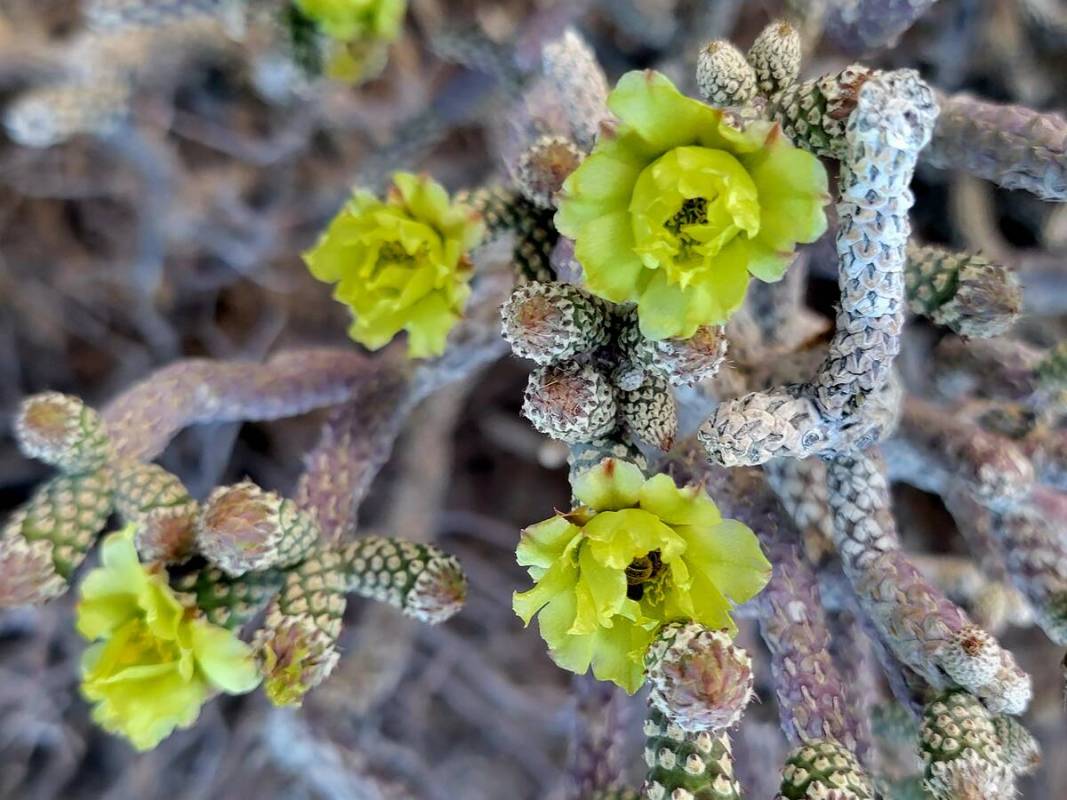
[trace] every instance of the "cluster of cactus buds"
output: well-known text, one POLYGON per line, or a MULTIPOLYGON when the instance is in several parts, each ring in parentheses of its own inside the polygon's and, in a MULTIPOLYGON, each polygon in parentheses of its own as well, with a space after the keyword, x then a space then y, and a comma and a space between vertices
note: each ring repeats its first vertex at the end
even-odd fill
POLYGON ((799 32, 789 22, 779 21, 766 26, 753 43, 746 55, 741 53, 730 41, 718 40, 708 43, 700 53, 697 69, 697 82, 702 96, 714 105, 722 107, 744 106, 759 96, 765 99, 772 97, 794 83, 799 75, 801 63, 801 45, 799 32))
POLYGON ((721 327, 704 326, 690 339, 649 340, 641 334, 633 307, 614 306, 575 286, 562 283, 533 283, 518 287, 502 309, 503 333, 515 353, 540 365, 531 373, 522 412, 540 432, 571 445, 624 437, 667 451, 673 445, 677 427, 677 412, 671 387, 696 383, 715 374, 725 359, 726 339, 721 327))

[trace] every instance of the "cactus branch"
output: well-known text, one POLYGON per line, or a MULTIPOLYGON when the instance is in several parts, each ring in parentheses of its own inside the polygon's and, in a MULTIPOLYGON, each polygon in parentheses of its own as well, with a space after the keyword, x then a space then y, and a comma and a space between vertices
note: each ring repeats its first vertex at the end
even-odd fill
POLYGON ((923 160, 937 168, 963 170, 1008 189, 1022 189, 1048 201, 1067 201, 1067 120, 1060 114, 1035 111, 1021 106, 992 103, 964 94, 938 97, 942 112, 929 147, 923 152, 923 160))
POLYGON ((937 112, 929 90, 912 71, 881 74, 863 84, 848 123, 838 208, 840 223, 837 239, 842 297, 836 331, 826 359, 810 386, 754 394, 723 403, 701 429, 700 437, 709 458, 725 465, 758 464, 777 456, 801 457, 838 448, 842 431, 852 426, 866 405, 887 386, 903 323, 905 249, 910 229, 907 212, 913 200, 909 185, 919 151, 927 142, 937 112))
POLYGON ((864 609, 895 656, 925 679, 935 690, 961 686, 979 696, 995 712, 1020 713, 1027 707, 1031 694, 1030 678, 1017 667, 1012 656, 927 581, 901 550, 896 526, 890 510, 887 477, 881 457, 855 454, 835 458, 829 465, 830 504, 834 514, 835 543, 846 573, 864 609))
POLYGON ((202 359, 180 361, 161 369, 115 398, 102 412, 106 430, 119 457, 150 461, 157 457, 176 433, 185 427, 199 423, 275 419, 302 414, 315 409, 340 403, 353 397, 378 366, 375 361, 352 351, 323 348, 283 352, 260 364, 249 362, 218 362, 202 359))

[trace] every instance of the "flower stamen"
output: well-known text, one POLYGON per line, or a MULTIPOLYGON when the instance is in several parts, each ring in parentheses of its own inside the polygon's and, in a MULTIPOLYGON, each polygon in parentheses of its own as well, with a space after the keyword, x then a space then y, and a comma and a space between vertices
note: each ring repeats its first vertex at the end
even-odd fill
POLYGON ((682 227, 697 224, 705 224, 709 221, 707 212, 709 200, 703 197, 685 199, 678 212, 664 223, 664 228, 676 237, 680 246, 680 258, 687 260, 693 256, 692 249, 700 243, 686 232, 682 227))
POLYGON ((654 580, 660 575, 664 568, 659 550, 655 550, 635 559, 624 569, 628 586, 627 591, 627 597, 632 600, 642 600, 646 584, 654 580))

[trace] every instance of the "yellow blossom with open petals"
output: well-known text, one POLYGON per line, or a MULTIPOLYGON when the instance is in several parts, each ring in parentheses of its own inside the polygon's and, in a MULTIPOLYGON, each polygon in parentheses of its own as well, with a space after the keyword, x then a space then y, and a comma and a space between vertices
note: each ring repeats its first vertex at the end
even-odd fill
POLYGON ((575 257, 582 266, 587 289, 615 303, 636 302, 641 332, 650 339, 689 338, 702 325, 723 323, 741 306, 751 276, 769 283, 780 279, 793 259, 796 243, 814 242, 828 227, 824 207, 829 200, 827 173, 816 157, 791 145, 776 124, 763 121, 737 122, 722 111, 681 94, 664 75, 651 71, 624 74, 607 100, 621 124, 603 131, 591 153, 565 181, 555 221, 559 232, 575 240, 575 257))
POLYGON ((527 624, 537 615, 541 634, 556 664, 581 675, 591 667, 595 676, 635 693, 644 680, 642 658, 662 623, 690 619, 713 629, 737 630, 730 615, 732 607, 755 596, 769 580, 771 568, 751 530, 738 521, 723 518, 704 489, 694 486, 679 488, 669 476, 660 474, 646 480, 635 464, 610 458, 578 477, 573 490, 581 506, 525 529, 518 547, 517 558, 536 582, 532 589, 514 595, 513 608, 527 624))
POLYGON ((398 172, 384 202, 365 190, 357 190, 304 259, 316 279, 337 284, 333 297, 350 307, 354 317, 348 333, 354 340, 374 350, 384 346, 402 330, 407 332, 409 356, 418 359, 443 353, 448 333, 459 319, 470 295, 469 283, 474 271, 468 252, 481 241, 485 229, 479 213, 462 204, 452 203, 445 189, 428 177, 398 172))
POLYGON ((101 546, 101 565, 89 573, 82 584, 77 613, 77 631, 93 643, 84 654, 81 666, 83 695, 94 704, 93 719, 106 730, 124 736, 139 750, 150 750, 177 728, 189 727, 198 717, 202 704, 219 691, 237 695, 256 688, 260 679, 251 648, 226 629, 207 622, 195 609, 184 605, 168 584, 165 572, 140 563, 133 542, 135 528, 131 526, 106 538, 101 546))

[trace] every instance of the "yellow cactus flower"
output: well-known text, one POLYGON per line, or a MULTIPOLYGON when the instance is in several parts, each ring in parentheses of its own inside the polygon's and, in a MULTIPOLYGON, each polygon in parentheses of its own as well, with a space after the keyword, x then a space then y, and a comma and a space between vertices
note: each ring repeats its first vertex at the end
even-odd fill
POLYGON ((336 284, 334 298, 350 307, 354 318, 348 334, 356 341, 374 350, 382 347, 404 329, 408 334, 408 352, 413 359, 442 354, 448 333, 461 316, 470 294, 469 282, 474 272, 468 252, 480 242, 485 231, 480 215, 465 205, 452 203, 445 189, 428 177, 399 172, 393 176, 394 184, 383 203, 367 191, 357 190, 312 249, 303 256, 314 277, 336 284))
POLYGON ((315 21, 328 36, 343 41, 370 38, 393 41, 398 35, 406 9, 406 0, 297 0, 297 5, 306 16, 315 21))
POLYGON ((587 289, 610 302, 636 302, 641 332, 650 339, 690 338, 701 325, 724 323, 743 302, 750 276, 769 282, 780 280, 792 259, 796 244, 815 241, 827 228, 824 206, 829 200, 827 173, 817 158, 791 145, 774 123, 759 121, 737 124, 719 110, 681 94, 664 75, 651 71, 624 74, 608 98, 608 106, 622 122, 613 130, 603 130, 591 154, 565 181, 555 222, 561 233, 575 240, 575 256, 583 268, 587 289))
POLYGON ((296 0, 298 10, 332 41, 332 46, 327 47, 325 72, 328 77, 353 83, 373 78, 380 73, 386 62, 387 46, 398 37, 406 9, 406 0, 296 0))
POLYGON ((572 489, 581 506, 525 529, 518 547, 517 558, 535 581, 533 589, 513 595, 513 609, 527 624, 538 615, 540 632, 558 666, 580 674, 591 668, 598 679, 612 681, 633 694, 644 681, 642 664, 645 653, 662 623, 689 619, 711 628, 737 631, 730 614, 733 605, 744 602, 759 592, 770 578, 771 568, 751 530, 738 521, 725 519, 703 489, 695 486, 680 488, 663 473, 646 480, 635 464, 610 458, 578 477, 572 489))
POLYGON ((251 648, 229 631, 203 620, 195 609, 185 606, 167 583, 166 574, 140 563, 134 546, 134 526, 106 537, 101 548, 101 566, 91 571, 82 584, 77 612, 77 631, 93 643, 82 658, 82 693, 94 704, 93 719, 106 730, 125 737, 140 751, 152 749, 177 728, 189 727, 197 718, 202 704, 218 691, 236 695, 254 690, 260 679, 251 648))

